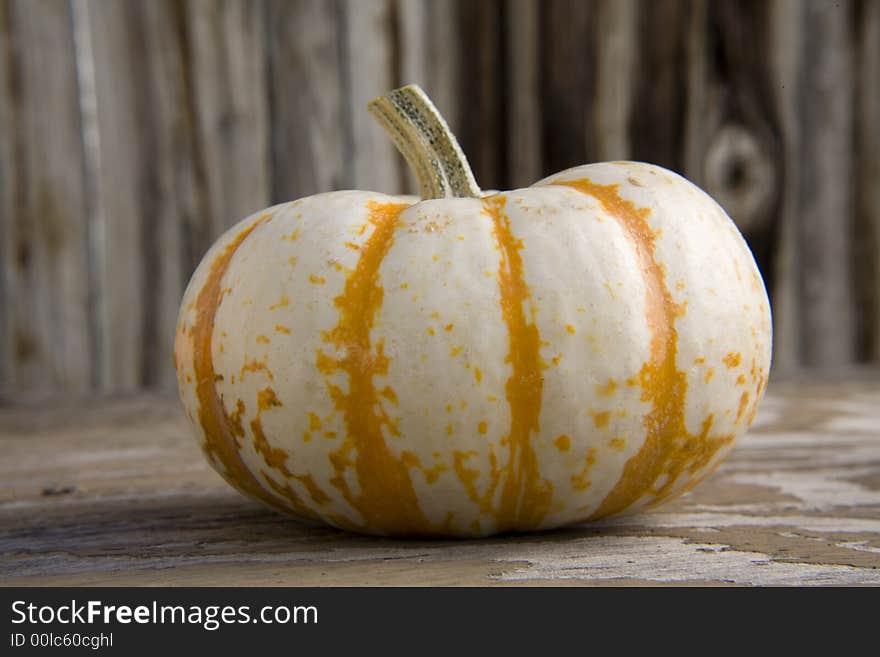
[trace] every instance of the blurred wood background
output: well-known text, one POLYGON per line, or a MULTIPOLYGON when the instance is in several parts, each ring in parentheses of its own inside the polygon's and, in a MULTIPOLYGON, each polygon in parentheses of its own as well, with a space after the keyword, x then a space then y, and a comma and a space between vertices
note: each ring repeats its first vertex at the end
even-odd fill
POLYGON ((178 304, 190 273, 214 238, 227 226, 269 204, 342 187, 409 192, 413 183, 392 146, 365 110, 367 100, 399 84, 418 82, 451 122, 484 189, 523 186, 560 169, 591 161, 626 158, 651 161, 679 171, 716 196, 742 228, 759 262, 772 297, 776 333, 774 372, 880 361, 880 0, 590 0, 191 0, 0 0, 0 397, 54 393, 112 393, 174 386, 171 345, 178 304))

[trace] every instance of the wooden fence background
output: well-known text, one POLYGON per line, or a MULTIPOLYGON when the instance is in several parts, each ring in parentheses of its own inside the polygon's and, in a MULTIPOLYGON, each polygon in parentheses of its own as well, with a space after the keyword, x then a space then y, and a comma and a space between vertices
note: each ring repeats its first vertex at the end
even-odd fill
POLYGON ((173 388, 171 343, 179 300, 189 275, 213 239, 236 220, 271 203, 338 188, 411 191, 412 182, 388 140, 363 107, 370 98, 403 83, 418 82, 427 90, 453 126, 484 189, 525 185, 558 169, 590 161, 625 158, 652 161, 681 172, 716 196, 745 232, 766 278, 775 310, 775 371, 880 360, 880 0, 593 0, 190 0, 0 0, 0 397, 53 393, 117 393, 145 387, 173 388))

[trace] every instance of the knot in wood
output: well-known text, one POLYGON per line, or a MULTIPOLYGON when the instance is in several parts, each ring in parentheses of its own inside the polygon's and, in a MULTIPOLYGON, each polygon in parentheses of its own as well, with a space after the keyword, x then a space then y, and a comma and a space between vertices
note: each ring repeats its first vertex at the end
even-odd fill
POLYGON ((721 127, 708 147, 705 162, 706 191, 720 203, 744 233, 750 232, 769 221, 773 198, 773 191, 776 185, 776 173, 771 158, 755 135, 744 126, 736 124, 729 124, 721 127))

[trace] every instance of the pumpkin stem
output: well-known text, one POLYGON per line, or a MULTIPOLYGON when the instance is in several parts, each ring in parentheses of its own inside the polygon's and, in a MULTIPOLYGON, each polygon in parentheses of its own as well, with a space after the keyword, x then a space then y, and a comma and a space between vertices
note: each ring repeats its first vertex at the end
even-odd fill
POLYGON ((368 109, 385 129, 416 175, 423 199, 458 197, 480 197, 481 193, 463 152, 445 120, 423 90, 417 85, 408 85, 389 92, 368 103, 368 109))

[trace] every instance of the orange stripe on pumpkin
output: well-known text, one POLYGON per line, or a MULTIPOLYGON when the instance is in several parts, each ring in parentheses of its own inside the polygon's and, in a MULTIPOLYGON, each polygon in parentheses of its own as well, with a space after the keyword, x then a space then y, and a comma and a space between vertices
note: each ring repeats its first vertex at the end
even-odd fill
POLYGON ((203 448, 210 461, 221 466, 223 477, 236 488, 277 508, 284 508, 281 502, 264 488, 241 458, 239 440, 244 436, 240 416, 245 408, 239 399, 238 409, 234 417, 228 414, 216 389, 217 376, 214 369, 212 353, 212 342, 216 312, 223 295, 221 281, 236 251, 248 236, 260 225, 272 217, 267 214, 258 218, 231 241, 213 261, 209 272, 195 302, 196 317, 188 336, 178 335, 177 340, 190 338, 193 348, 193 369, 196 381, 196 394, 199 404, 197 416, 205 437, 203 448))
POLYGON ((540 356, 540 336, 533 316, 527 320, 525 304, 532 298, 524 276, 522 257, 519 252, 523 244, 512 235, 509 219, 504 211, 505 197, 498 195, 484 199, 484 211, 492 220, 493 232, 501 254, 498 272, 501 312, 508 329, 509 348, 506 360, 513 368, 505 387, 511 418, 510 430, 502 444, 508 445, 509 459, 505 467, 499 507, 494 512, 498 530, 536 528, 550 509, 553 492, 551 484, 540 477, 538 460, 531 442, 531 436, 539 432, 539 419, 542 405, 543 379, 542 369, 547 368, 540 356))
POLYGON ((688 433, 685 421, 687 385, 686 374, 676 368, 677 336, 674 320, 682 314, 682 307, 673 301, 662 270, 655 258, 655 234, 647 220, 650 209, 638 207, 618 194, 618 184, 600 185, 585 178, 580 180, 554 181, 553 185, 567 186, 598 200, 604 210, 617 221, 633 248, 645 282, 646 321, 651 332, 650 356, 635 379, 642 388, 641 400, 653 404, 644 419, 646 435, 642 448, 626 462, 622 476, 590 517, 597 518, 621 512, 648 494, 653 495, 652 505, 682 490, 673 490, 677 479, 685 470, 694 475, 706 467, 720 448, 732 442, 733 435, 709 436, 714 418, 710 415, 704 421, 699 434, 688 433), (665 480, 659 487, 655 484, 665 474, 665 480))
POLYGON ((381 342, 371 344, 370 333, 383 300, 383 290, 378 280, 380 265, 393 244, 394 231, 400 224, 400 215, 409 205, 370 202, 368 221, 374 228, 366 242, 359 247, 360 255, 357 265, 347 278, 343 293, 334 300, 339 312, 338 326, 324 333, 324 341, 338 356, 332 356, 319 349, 316 364, 319 371, 326 375, 341 371, 348 375, 348 391, 328 381, 327 386, 336 409, 342 414, 346 427, 346 436, 341 447, 329 456, 337 474, 330 481, 362 518, 362 529, 398 535, 412 535, 437 533, 422 512, 410 475, 411 462, 394 454, 387 445, 383 430, 393 436, 399 435, 396 423, 382 407, 381 398, 395 395, 390 388, 380 394, 374 383, 374 377, 387 375, 389 362, 381 342), (345 476, 348 469, 353 469, 358 485, 354 491, 345 476))

